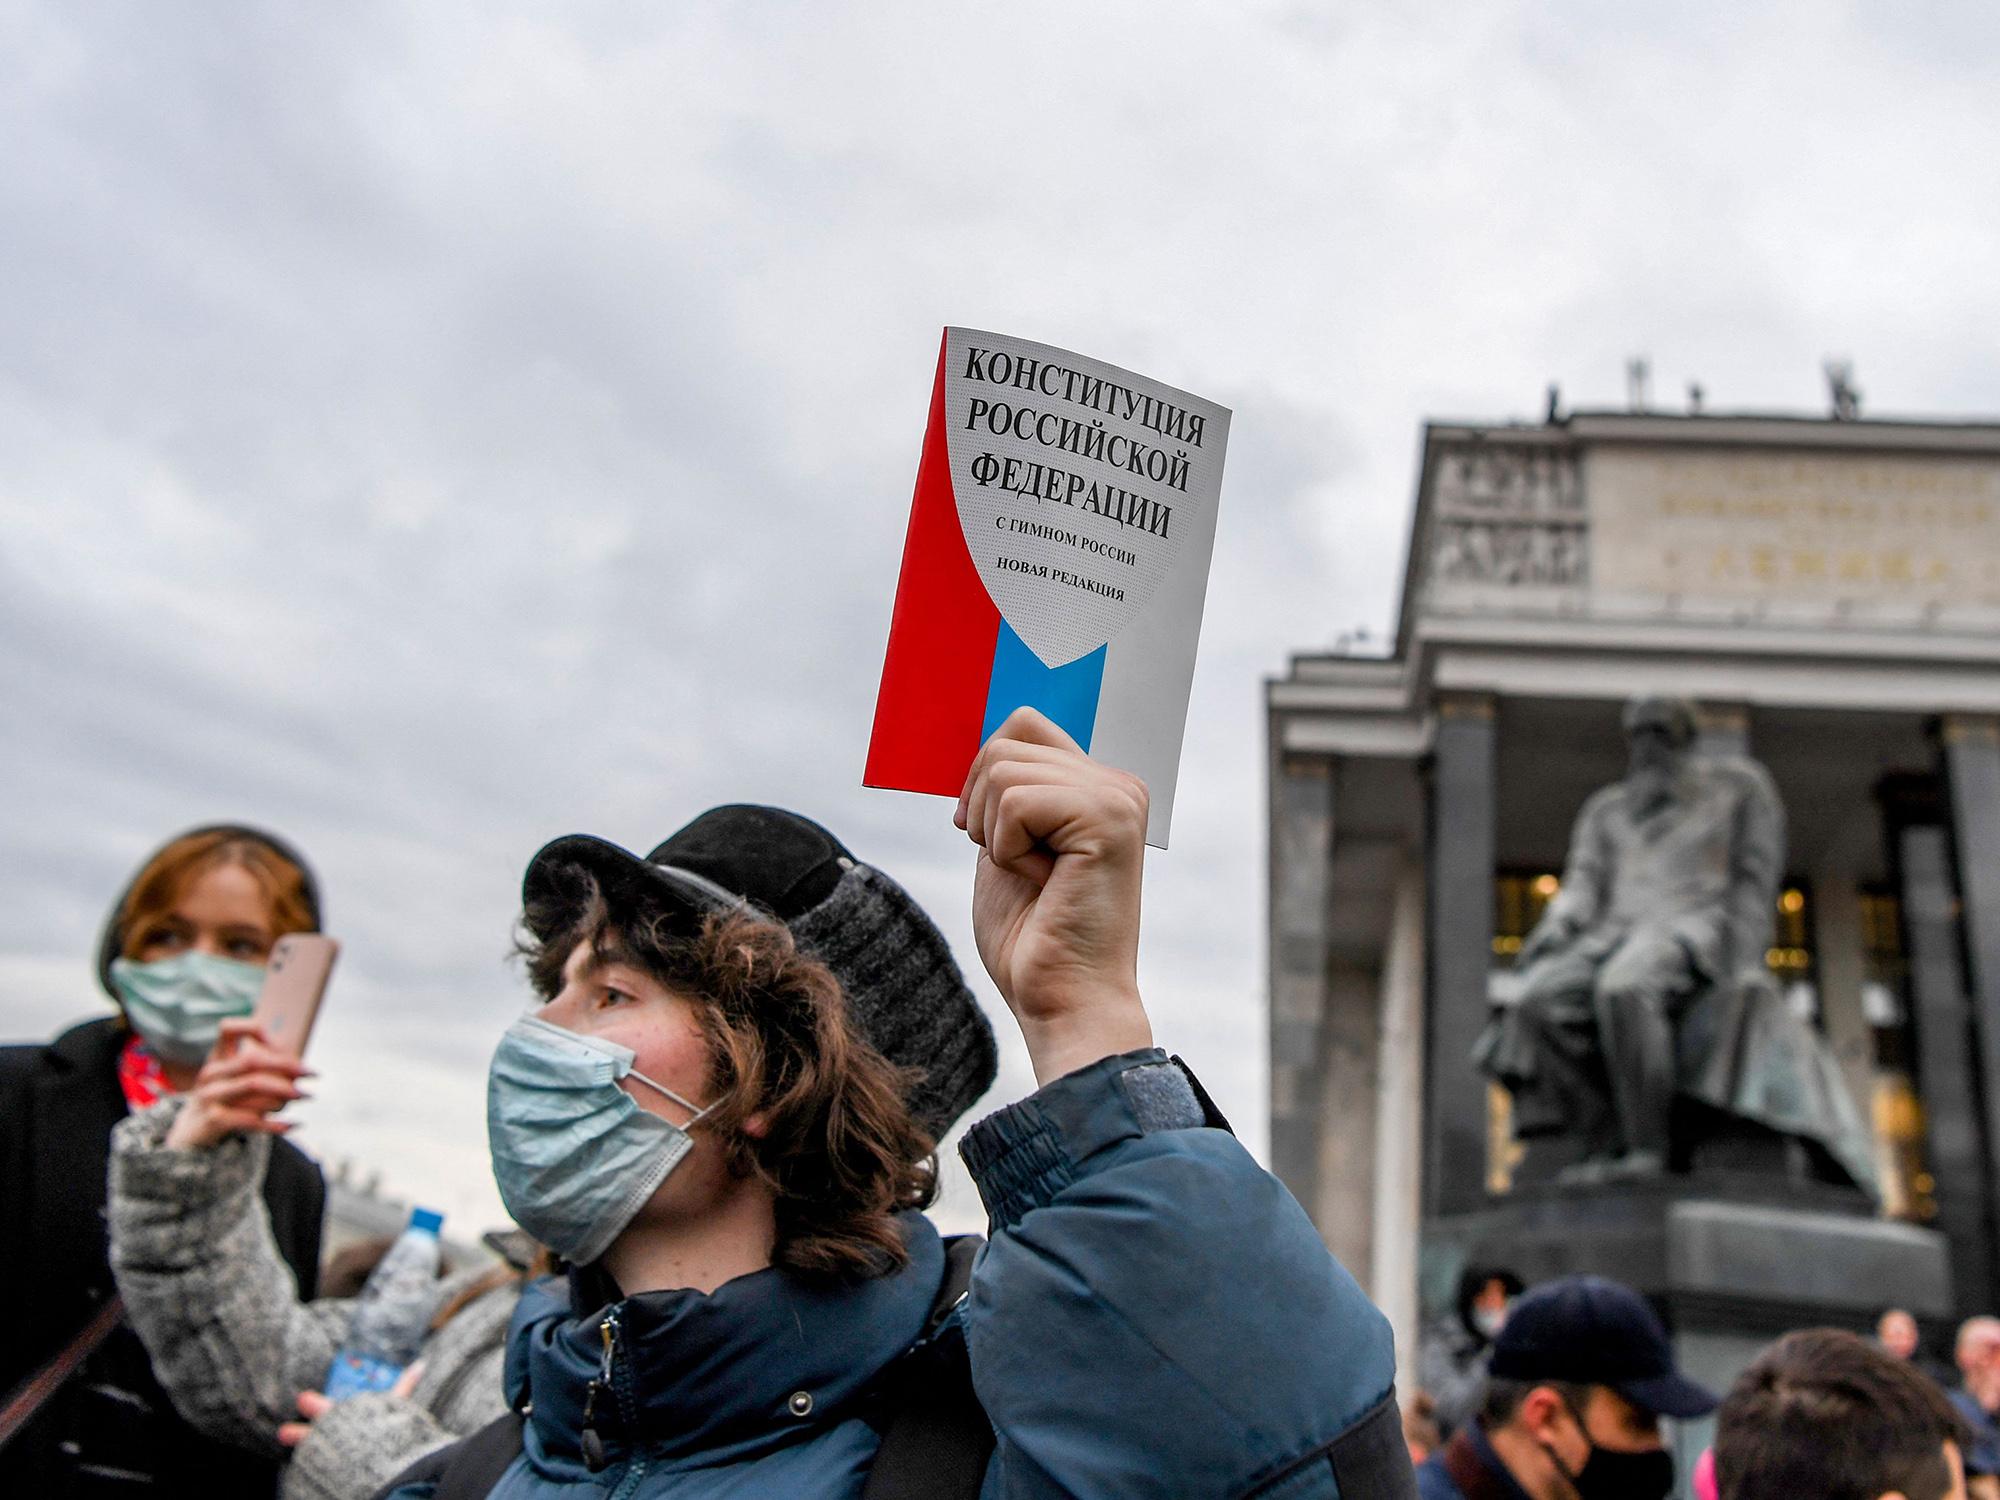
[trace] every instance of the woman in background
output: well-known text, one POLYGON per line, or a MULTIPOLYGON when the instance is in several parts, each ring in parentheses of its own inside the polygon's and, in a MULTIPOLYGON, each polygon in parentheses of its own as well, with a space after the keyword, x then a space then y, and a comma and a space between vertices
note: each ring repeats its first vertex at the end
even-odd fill
MULTIPOLYGON (((48 1043, 0 1047, 0 1220, 25 1258, 13 1262, 16 1295, 0 1331, 0 1393, 12 1390, 85 1342, 115 1296, 104 1220, 110 1131, 128 1114, 190 1086, 226 1018, 250 1013, 272 945, 286 933, 319 930, 317 887, 306 864, 287 843, 252 828, 221 824, 184 833, 150 856, 112 908, 98 954, 98 978, 119 1014, 83 1022, 48 1043)), ((202 1438, 176 1415, 155 1379, 138 1336, 120 1323, 0 1453, 0 1493, 28 1496, 266 1497, 275 1491, 276 1463, 202 1438)), ((289 1143, 277 1142, 264 1188, 273 1237, 303 1297, 315 1290, 325 1188, 315 1165, 289 1143)))
POLYGON ((1483 1394, 1492 1348, 1511 1305, 1525 1290, 1521 1277, 1502 1267, 1470 1266, 1462 1273, 1452 1311, 1425 1330, 1419 1349, 1418 1386, 1432 1400, 1432 1416, 1442 1439, 1447 1439, 1476 1413, 1483 1394))

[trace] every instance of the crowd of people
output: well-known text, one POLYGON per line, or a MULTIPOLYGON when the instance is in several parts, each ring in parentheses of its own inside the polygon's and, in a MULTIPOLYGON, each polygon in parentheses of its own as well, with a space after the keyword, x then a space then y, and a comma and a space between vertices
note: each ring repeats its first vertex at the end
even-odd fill
POLYGON ((1239 1145, 1190 1070, 1155 1046, 1136 978, 1146 791, 1025 709, 981 748, 953 817, 977 847, 972 903, 977 950, 1023 1036, 1039 1088, 972 1126, 961 1149, 988 1212, 988 1238, 944 1240, 922 1213, 935 1192, 935 1143, 995 1080, 995 1039, 940 930, 902 886, 805 816, 750 804, 710 809, 641 857, 592 836, 559 838, 528 860, 516 936, 534 1003, 509 1025, 498 1006, 488 1082, 488 1147, 502 1198, 547 1265, 459 1274, 441 1284, 426 1343, 393 1387, 332 1402, 321 1389, 353 1304, 315 1293, 324 1197, 316 1169, 283 1138, 312 1074, 248 1018, 274 942, 320 925, 320 892, 301 853, 258 829, 214 827, 170 841, 112 906, 99 973, 118 1014, 0 1056, 0 1188, 29 1253, 0 1379, 23 1392, 0 1418, 0 1493, 29 1496, 394 1497, 1038 1496, 1064 1494, 1409 1495, 1389 1328, 1284 1189, 1239 1145))
POLYGON ((1677 1484, 1666 1423, 1717 1418, 1693 1484, 1720 1499, 2000 1496, 2000 1320, 1974 1319, 1960 1331, 1950 1393, 1922 1363, 1914 1319, 1885 1313, 1876 1339, 1811 1329, 1773 1343, 1720 1399, 1677 1368, 1668 1334, 1646 1299, 1614 1281, 1578 1276, 1530 1287, 1504 1269, 1474 1268, 1399 1407, 1390 1329, 1287 1192, 1242 1149, 1187 1065, 1156 1047, 1136 979, 1146 792, 1023 710, 980 751, 953 819, 978 847, 972 896, 977 950, 1028 1045, 1038 1089, 973 1125, 961 1149, 988 1212, 989 1237, 942 1238, 923 1214, 935 1191, 935 1144, 994 1082, 994 1035, 936 924, 895 880, 803 815, 753 804, 711 808, 642 857, 585 834, 556 839, 528 860, 515 940, 534 998, 527 1014, 496 1025, 487 1088, 491 1170, 527 1249, 439 1279, 421 1349, 391 1386, 335 1401, 323 1389, 367 1266, 320 1267, 324 1190, 317 1168, 284 1137, 313 1073, 250 1017, 274 943, 321 926, 321 890, 303 854, 268 831, 218 824, 171 839, 111 903, 96 969, 117 1013, 0 1053, 0 1198, 27 1261, 0 1362, 0 1493, 312 1500, 799 1497, 1260 1496, 1272 1500, 1658 1500, 1677 1484))
POLYGON ((1715 1437, 1689 1476, 1696 1500, 2000 1500, 2000 1319, 1980 1315, 1959 1325, 1954 1371, 1923 1353, 1917 1319, 1901 1307, 1882 1312, 1873 1342, 1849 1331, 1817 1327, 1785 1334, 1762 1351, 1720 1398, 1677 1370, 1666 1328, 1643 1297, 1611 1279, 1577 1275, 1526 1288, 1520 1276, 1503 1268, 1474 1266, 1463 1272, 1455 1308, 1423 1338, 1418 1389, 1403 1402, 1404 1430, 1423 1500, 1587 1500, 1667 1495, 1676 1475, 1664 1423, 1715 1417, 1715 1437))

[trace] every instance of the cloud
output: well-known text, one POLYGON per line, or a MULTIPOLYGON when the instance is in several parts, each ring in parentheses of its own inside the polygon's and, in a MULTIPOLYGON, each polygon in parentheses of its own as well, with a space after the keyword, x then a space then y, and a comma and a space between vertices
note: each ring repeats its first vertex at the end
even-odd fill
MULTIPOLYGON (((1965 330, 1998 322, 1994 22, 1967 7, 1866 13, 1787 3, 1617 16, 1588 5, 951 7, 358 5, 323 11, 247 6, 198 26, 160 6, 24 4, 0 17, 0 220, 10 244, 0 372, 0 781, 0 1018, 24 1036, 97 1005, 87 959, 104 905, 141 854, 173 829, 222 815, 269 822, 312 852, 347 951, 321 1042, 326 1076, 307 1139, 382 1167, 393 1190, 494 1212, 478 1170, 478 1079, 521 988, 504 961, 519 869, 544 838, 582 828, 644 848, 707 804, 748 796, 799 805, 931 903, 967 957, 970 853, 939 803, 857 785, 939 328, 948 321, 1017 332, 1147 371, 1237 412, 1172 851, 1152 857, 1143 977, 1161 1038, 1189 1056, 1253 1146, 1263 1141, 1263 676, 1361 624, 1383 635, 1394 613, 1421 420, 1537 414, 1550 379, 1575 402, 1616 403, 1625 356, 1650 351, 1663 400, 1700 378, 1712 405, 1818 409, 1821 355, 1853 354, 1873 411, 1992 410, 1994 360, 1965 330)), ((1031 1087, 1024 1054, 981 977, 1009 1047, 1000 1095, 1031 1087)))

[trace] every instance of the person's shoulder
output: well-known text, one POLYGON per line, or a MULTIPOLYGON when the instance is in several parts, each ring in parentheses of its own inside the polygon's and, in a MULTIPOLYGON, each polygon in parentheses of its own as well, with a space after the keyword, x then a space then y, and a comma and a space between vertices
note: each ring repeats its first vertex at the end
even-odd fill
POLYGON ((29 1118, 26 1097, 36 1080, 47 1075, 50 1066, 46 1058, 47 1048, 42 1044, 0 1044, 0 1128, 12 1134, 11 1124, 29 1118))
POLYGON ((1744 797, 1777 800, 1776 786, 1769 772, 1761 763, 1746 755, 1726 753, 1701 755, 1691 760, 1690 771, 1703 783, 1744 797))
POLYGON ((1992 1418, 1962 1385, 1946 1391, 1947 1400, 1970 1422, 1977 1426, 1991 1425, 1992 1418))
POLYGON ((322 1187, 324 1179, 317 1161, 290 1140, 281 1136, 273 1138, 269 1170, 273 1176, 296 1182, 303 1186, 309 1181, 322 1187))
POLYGON ((100 1017, 71 1026, 50 1041, 0 1044, 0 1085, 20 1083, 36 1078, 91 1070, 101 1065, 110 1065, 122 1043, 122 1030, 116 1017, 100 1017))
POLYGON ((1613 781, 1599 788, 1586 797, 1579 810, 1578 823, 1603 817, 1623 807, 1627 799, 1627 789, 1622 781, 1613 781))
POLYGON ((48 1066, 44 1058, 49 1048, 43 1043, 0 1043, 0 1088, 31 1076, 48 1066))
MULTIPOLYGON (((0 1136, 13 1143, 31 1137, 40 1107, 56 1097, 93 1099, 116 1086, 112 1081, 123 1032, 116 1018, 102 1018, 71 1027, 50 1042, 12 1044, 0 1048, 0 1136)), ((122 1105, 103 1119, 107 1132, 122 1110, 122 1105)), ((107 1107, 92 1103, 89 1110, 94 1117, 107 1107)))
POLYGON ((1447 1311, 1426 1322, 1419 1330, 1420 1351, 1434 1351, 1436 1355, 1448 1358, 1455 1364, 1480 1350, 1482 1343, 1465 1325, 1454 1312, 1447 1311))

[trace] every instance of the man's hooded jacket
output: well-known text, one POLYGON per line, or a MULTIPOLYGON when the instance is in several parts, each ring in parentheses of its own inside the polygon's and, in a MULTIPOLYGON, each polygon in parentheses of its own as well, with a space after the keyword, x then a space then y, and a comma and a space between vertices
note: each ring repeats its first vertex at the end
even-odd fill
MULTIPOLYGON (((962 1149, 989 1212, 992 1237, 942 1338, 962 1340, 970 1381, 996 1437, 980 1494, 986 1500, 1066 1496, 1257 1496, 1275 1500, 1402 1500, 1415 1494, 1392 1392, 1394 1362, 1390 1330, 1284 1188, 1223 1129, 1203 1128, 1204 1112, 1181 1070, 1153 1050, 1100 1060, 975 1126, 962 1149)), ((911 1260, 901 1272, 846 1288, 816 1288, 774 1267, 702 1292, 644 1293, 587 1309, 558 1281, 525 1295, 509 1336, 508 1397, 525 1416, 522 1450, 490 1493, 494 1500, 711 1500, 757 1496, 852 1500, 861 1494, 882 1437, 883 1395, 924 1330, 946 1260, 934 1230, 917 1214, 905 1219, 911 1260)), ((434 1472, 389 1491, 392 1500, 430 1500, 440 1492, 434 1472)))

